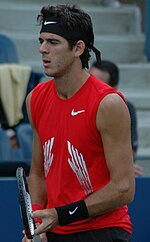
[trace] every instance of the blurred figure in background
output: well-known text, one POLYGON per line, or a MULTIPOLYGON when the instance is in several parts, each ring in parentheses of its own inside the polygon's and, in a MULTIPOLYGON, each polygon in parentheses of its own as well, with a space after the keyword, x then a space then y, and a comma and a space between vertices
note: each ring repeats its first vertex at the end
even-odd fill
MULTIPOLYGON (((90 73, 92 74, 115 89, 118 89, 119 81, 119 69, 116 64, 110 61, 104 60, 102 60, 101 63, 94 62, 90 68, 90 73)), ((139 165, 135 163, 138 149, 138 138, 137 123, 136 110, 134 106, 131 102, 127 101, 127 103, 131 119, 131 138, 132 146, 134 161, 134 171, 136 176, 142 176, 143 172, 143 168, 139 165)))

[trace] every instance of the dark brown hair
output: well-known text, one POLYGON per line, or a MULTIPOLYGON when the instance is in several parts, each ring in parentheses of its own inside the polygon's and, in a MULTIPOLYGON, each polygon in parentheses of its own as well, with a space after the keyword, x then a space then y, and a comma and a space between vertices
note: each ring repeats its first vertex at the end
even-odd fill
MULTIPOLYGON (((49 6, 44 6, 41 10, 40 14, 37 17, 37 19, 40 24, 47 19, 52 18, 57 18, 60 20, 60 24, 62 28, 66 31, 79 31, 81 34, 81 40, 83 40, 85 44, 85 49, 83 53, 80 57, 82 64, 82 68, 88 67, 88 62, 91 56, 90 53, 92 45, 93 47, 94 41, 93 27, 92 22, 90 16, 77 6, 75 5, 69 6, 71 5, 58 5, 54 6, 48 5, 49 6)), ((67 39, 67 40, 71 49, 75 46, 76 42, 80 39, 74 39, 69 39, 69 35, 67 39)))

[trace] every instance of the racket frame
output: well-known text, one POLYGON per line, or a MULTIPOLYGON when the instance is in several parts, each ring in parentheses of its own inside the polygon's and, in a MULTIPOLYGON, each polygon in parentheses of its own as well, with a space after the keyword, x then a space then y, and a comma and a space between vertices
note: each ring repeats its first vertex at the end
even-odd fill
POLYGON ((22 167, 18 167, 16 171, 16 175, 18 187, 18 193, 20 206, 21 214, 22 219, 25 231, 25 233, 28 239, 33 239, 34 235, 35 224, 34 220, 31 216, 32 211, 32 207, 31 200, 29 192, 28 185, 25 172, 23 168, 22 167))

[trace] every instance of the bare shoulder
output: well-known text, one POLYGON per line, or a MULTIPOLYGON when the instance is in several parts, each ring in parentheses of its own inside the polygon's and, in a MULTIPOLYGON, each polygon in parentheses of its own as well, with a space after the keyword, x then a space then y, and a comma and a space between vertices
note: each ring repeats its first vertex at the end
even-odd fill
POLYGON ((125 101, 119 94, 115 93, 105 96, 104 98, 99 105, 98 111, 97 114, 97 123, 98 129, 100 129, 104 127, 112 127, 113 129, 113 125, 115 126, 121 123, 119 122, 122 122, 122 126, 125 122, 129 124, 130 120, 129 113, 127 105, 125 101))
POLYGON ((116 93, 113 93, 106 95, 101 102, 100 105, 101 108, 106 108, 106 107, 111 109, 112 108, 116 107, 117 108, 121 107, 122 106, 127 107, 127 106, 124 99, 118 94, 116 93))
POLYGON ((32 91, 27 95, 26 100, 26 105, 28 116, 29 119, 32 126, 33 126, 32 118, 31 111, 30 104, 32 93, 32 91))
POLYGON ((26 105, 29 105, 32 94, 32 90, 30 93, 29 92, 26 98, 26 105))

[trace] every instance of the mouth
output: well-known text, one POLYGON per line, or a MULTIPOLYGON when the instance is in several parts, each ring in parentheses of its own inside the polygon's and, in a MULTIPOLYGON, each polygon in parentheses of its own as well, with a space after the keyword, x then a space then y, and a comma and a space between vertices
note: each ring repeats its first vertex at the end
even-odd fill
POLYGON ((48 60, 47 59, 43 59, 43 66, 46 67, 50 65, 48 64, 52 63, 48 60))

